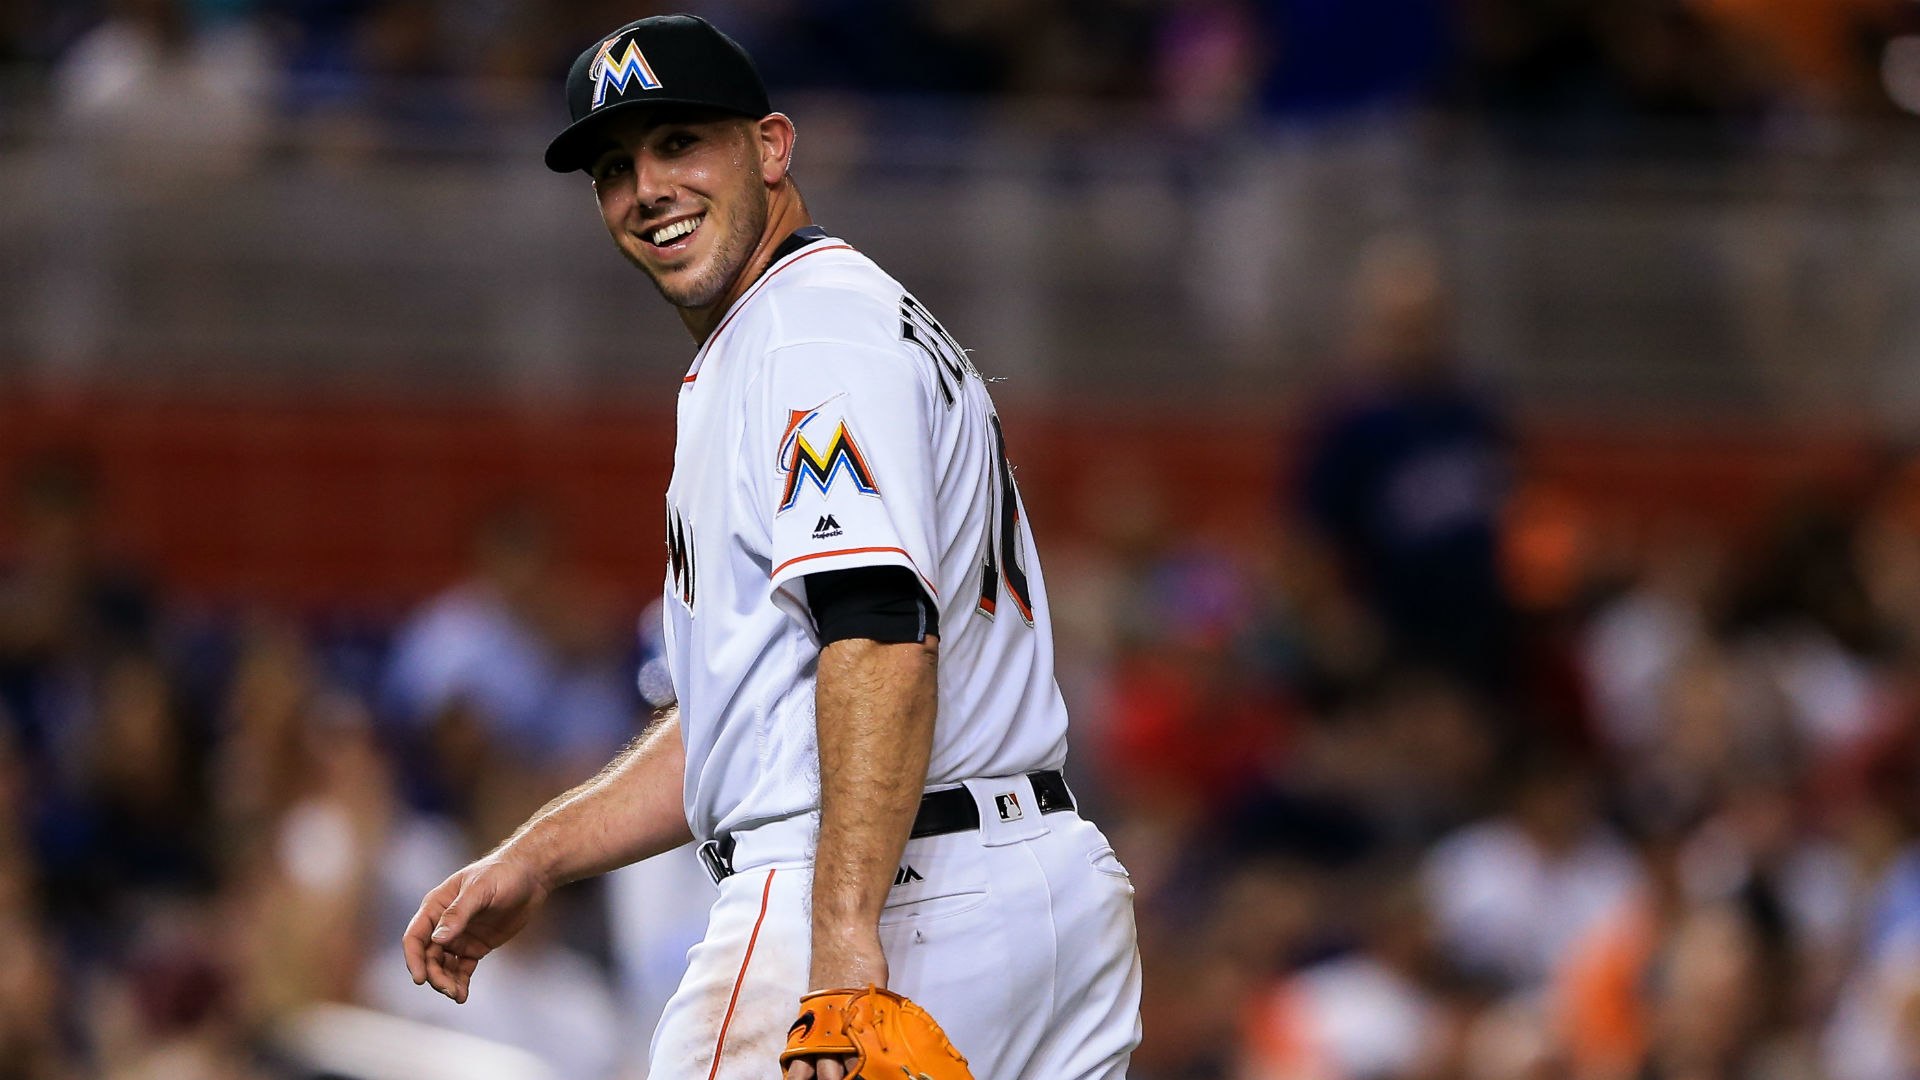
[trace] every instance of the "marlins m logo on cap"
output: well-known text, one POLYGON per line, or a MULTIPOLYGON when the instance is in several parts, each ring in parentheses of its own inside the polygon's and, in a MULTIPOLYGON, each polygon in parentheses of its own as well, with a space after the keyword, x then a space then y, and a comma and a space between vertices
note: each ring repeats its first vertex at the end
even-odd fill
POLYGON ((624 95, 631 84, 637 83, 640 89, 657 90, 663 88, 661 83, 633 38, 628 38, 625 50, 616 61, 612 51, 624 34, 617 34, 602 43, 598 53, 588 71, 595 87, 590 106, 596 109, 604 105, 609 84, 618 93, 624 95))

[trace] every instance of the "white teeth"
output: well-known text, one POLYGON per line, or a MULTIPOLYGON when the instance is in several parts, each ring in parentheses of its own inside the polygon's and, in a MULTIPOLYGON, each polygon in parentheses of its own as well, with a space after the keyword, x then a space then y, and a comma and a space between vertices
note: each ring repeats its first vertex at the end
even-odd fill
POLYGON ((650 243, 657 245, 664 245, 682 236, 689 234, 695 230, 703 219, 702 217, 683 220, 656 230, 650 237, 650 243))

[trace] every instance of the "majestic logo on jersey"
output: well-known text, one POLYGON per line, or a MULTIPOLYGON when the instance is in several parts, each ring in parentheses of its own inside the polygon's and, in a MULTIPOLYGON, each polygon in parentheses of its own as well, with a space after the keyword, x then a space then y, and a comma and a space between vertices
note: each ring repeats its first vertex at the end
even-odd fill
POLYGON ((624 95, 631 84, 637 84, 640 89, 657 90, 662 88, 662 84, 639 49, 635 40, 629 38, 624 52, 616 59, 613 50, 620 39, 620 34, 604 41, 589 68, 588 75, 595 87, 590 107, 596 109, 604 105, 609 85, 619 94, 624 95))
POLYGON ((812 533, 812 538, 816 540, 828 539, 842 535, 844 531, 833 514, 820 516, 812 533))
POLYGON ((822 448, 818 448, 809 440, 807 428, 818 418, 820 406, 810 410, 792 410, 780 450, 781 470, 787 477, 777 513, 793 509, 803 488, 810 485, 824 496, 829 495, 834 484, 844 477, 862 494, 872 496, 879 494, 869 466, 845 420, 840 421, 822 448))
POLYGON ((910 865, 903 865, 897 869, 893 885, 897 887, 916 881, 923 881, 925 877, 910 865))
POLYGON ((692 534, 677 510, 668 503, 666 541, 668 552, 668 567, 671 589, 690 610, 695 602, 695 554, 692 534))

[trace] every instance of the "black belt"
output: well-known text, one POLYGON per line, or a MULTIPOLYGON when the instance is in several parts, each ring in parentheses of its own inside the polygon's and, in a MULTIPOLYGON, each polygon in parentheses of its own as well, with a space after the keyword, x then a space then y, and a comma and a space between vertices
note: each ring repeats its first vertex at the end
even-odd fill
MULTIPOLYGON (((909 834, 911 839, 950 834, 979 828, 980 820, 978 805, 969 789, 962 787, 927 792, 923 797, 909 834)), ((1037 806, 1033 809, 1042 814, 1076 809, 1074 800, 1061 772, 1056 769, 1028 774, 1037 806)), ((698 855, 706 870, 716 883, 733 874, 732 858, 735 844, 731 836, 704 841, 698 848, 698 855)), ((1018 803, 1018 789, 1011 793, 996 796, 998 814, 1003 821, 1017 820, 1027 812, 1018 803)))

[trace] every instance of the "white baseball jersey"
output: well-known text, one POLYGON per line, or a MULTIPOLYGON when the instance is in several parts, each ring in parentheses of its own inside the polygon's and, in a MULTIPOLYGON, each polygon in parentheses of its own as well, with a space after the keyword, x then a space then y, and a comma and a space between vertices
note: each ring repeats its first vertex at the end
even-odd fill
POLYGON ((1044 584, 988 390, 961 348, 904 288, 848 244, 824 236, 778 259, 730 309, 694 360, 680 390, 674 471, 667 497, 669 563, 664 635, 687 755, 685 807, 693 833, 706 839, 819 807, 814 706, 818 642, 801 577, 814 572, 877 565, 904 566, 916 575, 938 607, 940 636, 937 716, 928 786, 1062 767, 1067 715, 1055 681, 1044 584))

